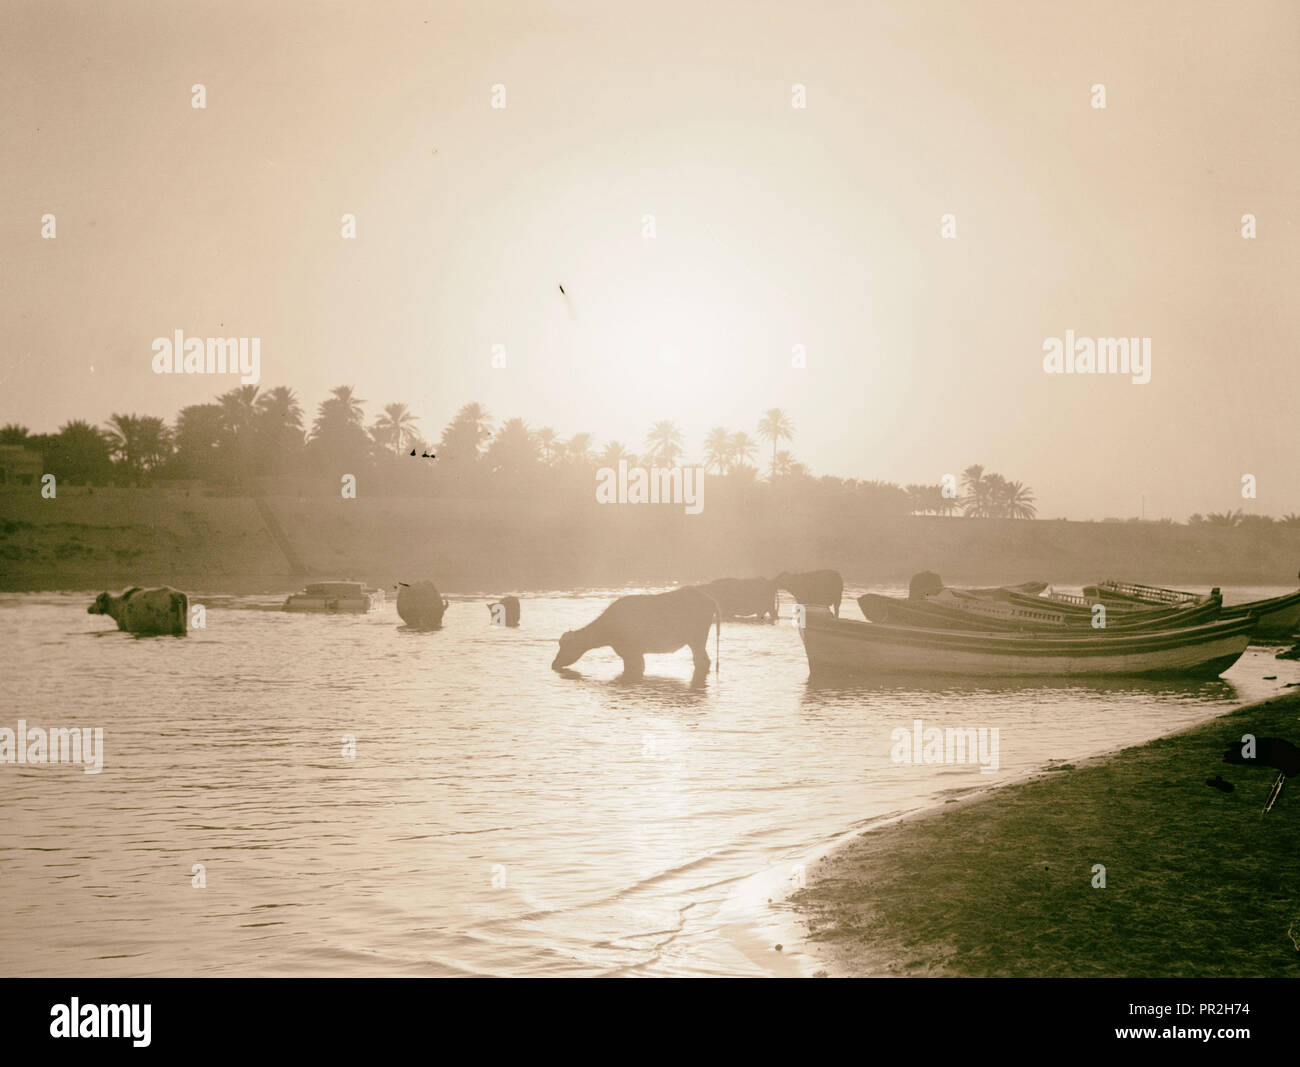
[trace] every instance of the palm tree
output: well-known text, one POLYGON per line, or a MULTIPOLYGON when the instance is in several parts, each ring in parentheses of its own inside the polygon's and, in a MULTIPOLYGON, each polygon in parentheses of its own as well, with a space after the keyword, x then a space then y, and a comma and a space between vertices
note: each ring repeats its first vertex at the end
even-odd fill
POLYGON ((1006 483, 1004 490, 1003 503, 1006 517, 1016 519, 1032 519, 1036 517, 1035 497, 1032 490, 1017 481, 1006 483))
POLYGON ((29 428, 15 424, 8 424, 0 428, 0 445, 23 445, 30 434, 29 428))
POLYGON ((541 448, 544 461, 549 465, 559 450, 560 444, 557 432, 552 428, 548 426, 535 431, 536 440, 541 448))
POLYGON ((1279 525, 1290 527, 1300 527, 1300 514, 1292 513, 1288 513, 1278 520, 1279 525))
POLYGON ((514 475, 522 474, 530 469, 538 462, 539 456, 536 438, 522 418, 511 418, 504 423, 493 438, 486 452, 485 457, 490 469, 495 473, 514 475))
POLYGON ((417 424, 419 420, 409 410, 405 404, 395 402, 385 406, 384 413, 377 418, 371 429, 371 435, 377 444, 385 448, 391 447, 395 453, 400 455, 418 436, 417 424))
POLYGON ((566 447, 565 452, 567 459, 572 462, 584 465, 592 463, 594 458, 594 444, 593 435, 589 433, 578 433, 571 438, 566 447))
POLYGON ((598 457, 598 462, 603 466, 617 468, 620 460, 625 460, 629 466, 636 465, 636 456, 628 450, 624 444, 618 441, 610 441, 598 457))
POLYGON ((463 406, 444 430, 439 446, 451 459, 476 460, 483 445, 492 435, 490 414, 479 404, 472 402, 463 406))
POLYGON ((728 469, 734 471, 749 468, 749 461, 754 458, 757 451, 757 445, 744 431, 738 431, 730 436, 728 444, 728 469))
POLYGON ((654 425, 646 439, 649 461, 654 465, 673 466, 682 454, 683 448, 683 437, 673 420, 661 420, 654 425))
POLYGON ((303 445, 303 411, 293 390, 284 386, 278 386, 258 396, 256 423, 261 457, 266 467, 279 465, 283 466, 296 459, 303 445))
POLYGON ((724 427, 717 427, 708 432, 704 441, 704 458, 706 471, 713 470, 720 474, 726 474, 731 464, 731 435, 724 427))
POLYGON ((66 423, 49 442, 51 446, 45 454, 46 470, 74 483, 92 482, 102 485, 110 479, 112 467, 109 444, 105 432, 82 420, 73 420, 66 423))
POLYGON ((985 482, 983 465, 976 464, 968 467, 962 472, 962 486, 965 492, 961 502, 964 517, 988 517, 988 488, 985 482))
POLYGON ((789 476, 796 473, 796 468, 802 465, 797 464, 789 451, 783 450, 774 454, 772 473, 773 478, 780 476, 789 476))
POLYGON ((351 386, 338 386, 331 390, 331 396, 319 405, 317 417, 313 424, 312 435, 317 438, 355 428, 362 429, 364 412, 362 406, 366 402, 355 396, 355 389, 351 386))
POLYGON ((760 438, 771 442, 773 453, 772 470, 774 475, 777 471, 777 446, 782 439, 793 441, 793 427, 787 416, 778 407, 767 411, 759 421, 757 431, 760 438))
POLYGON ((1210 513, 1206 515, 1205 520, 1208 525, 1228 527, 1235 527, 1241 523, 1241 512, 1236 512, 1229 510, 1223 513, 1210 513))

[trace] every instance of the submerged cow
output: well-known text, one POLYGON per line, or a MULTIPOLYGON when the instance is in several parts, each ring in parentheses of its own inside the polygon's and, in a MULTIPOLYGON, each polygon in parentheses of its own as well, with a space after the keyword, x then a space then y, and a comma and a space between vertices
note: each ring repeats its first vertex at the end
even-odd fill
POLYGON ((184 636, 187 632, 189 608, 186 594, 170 587, 143 589, 133 586, 117 597, 103 591, 86 611, 91 614, 110 615, 116 622, 119 630, 137 634, 172 635, 184 636))
POLYGON ((587 626, 563 634, 552 668, 558 670, 574 663, 589 650, 609 646, 623 659, 625 677, 639 678, 644 672, 644 656, 648 653, 671 653, 689 645, 694 658, 696 679, 702 678, 708 671, 707 641, 710 625, 717 624, 716 655, 720 646, 720 616, 716 601, 698 589, 689 587, 658 595, 632 595, 619 598, 587 626))
POLYGON ((716 601, 722 617, 731 618, 755 616, 761 619, 769 616, 774 622, 777 617, 777 604, 778 590, 776 581, 760 577, 748 579, 724 578, 696 587, 716 601))
POLYGON ((502 619, 506 627, 518 627, 520 620, 520 603, 518 598, 514 596, 506 596, 495 602, 488 604, 488 609, 492 615, 492 620, 494 624, 498 623, 498 619, 502 619))
POLYGON ((450 605, 441 595, 436 586, 430 581, 421 581, 412 584, 400 583, 396 606, 399 616, 408 627, 418 630, 435 630, 441 628, 443 616, 450 605))
POLYGON ((797 603, 812 606, 827 606, 838 618, 843 591, 843 580, 838 571, 827 569, 797 573, 782 572, 775 580, 779 588, 787 590, 793 595, 797 603))

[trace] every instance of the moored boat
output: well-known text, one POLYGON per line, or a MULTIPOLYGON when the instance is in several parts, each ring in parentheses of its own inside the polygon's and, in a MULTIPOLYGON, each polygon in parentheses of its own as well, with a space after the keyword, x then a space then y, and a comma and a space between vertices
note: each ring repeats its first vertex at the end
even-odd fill
POLYGON ((310 584, 302 592, 289 595, 283 606, 283 610, 294 612, 341 613, 358 614, 367 613, 383 605, 385 597, 384 590, 367 588, 361 582, 347 581, 330 581, 310 584))
POLYGON ((812 675, 876 676, 902 673, 975 677, 1073 677, 1077 676, 1216 677, 1233 665, 1247 647, 1257 621, 1255 616, 1179 629, 1089 634, 1045 634, 973 633, 954 630, 934 630, 833 618, 827 611, 809 607, 800 630, 812 675))
POLYGON ((864 617, 873 622, 937 629, 954 629, 977 632, 1066 632, 1135 631, 1141 629, 1179 629, 1214 621, 1221 616, 1221 598, 1215 597, 1208 602, 1177 609, 1123 613, 1107 609, 1104 626, 1097 626, 1099 616, 1090 609, 1078 611, 1060 610, 1058 605, 1038 597, 1026 597, 1021 601, 975 599, 945 590, 943 594, 920 599, 904 600, 868 593, 857 599, 864 617))
MULTIPOLYGON (((1286 638, 1295 633, 1300 626, 1300 589, 1292 593, 1223 607, 1219 618, 1224 620, 1242 618, 1253 614, 1259 618, 1255 636, 1259 638, 1286 638)), ((1179 602, 1174 598, 1181 598, 1181 602, 1206 603, 1218 593, 1217 587, 1208 595, 1191 593, 1125 582, 1105 581, 1094 587, 1085 587, 1085 593, 1095 591, 1108 606, 1149 605, 1154 607, 1179 602)))

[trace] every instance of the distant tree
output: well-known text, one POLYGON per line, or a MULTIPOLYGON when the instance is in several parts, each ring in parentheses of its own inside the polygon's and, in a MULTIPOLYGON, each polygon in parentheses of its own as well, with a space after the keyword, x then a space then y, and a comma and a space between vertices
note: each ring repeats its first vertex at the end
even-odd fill
POLYGON ((417 424, 419 419, 410 412, 405 404, 394 402, 385 406, 384 411, 375 421, 370 430, 371 436, 377 445, 386 451, 390 450, 399 455, 406 450, 418 435, 417 424))
POLYGON ((747 468, 756 455, 758 446, 744 431, 738 431, 730 436, 728 444, 728 471, 735 472, 747 468))
POLYGON ((215 403, 188 406, 182 409, 176 419, 174 436, 176 472, 183 477, 207 480, 223 480, 234 475, 233 465, 222 458, 229 455, 230 437, 222 405, 215 403))
POLYGON ((106 433, 82 420, 72 420, 64 424, 56 435, 42 437, 44 465, 46 471, 73 484, 106 484, 112 477, 111 455, 106 433))
POLYGON ((0 445, 24 445, 30 435, 29 428, 13 423, 0 427, 0 445))
POLYGON ((540 451, 535 437, 521 418, 513 418, 506 421, 497 432, 487 448, 485 459, 489 469, 492 473, 517 479, 531 472, 540 460, 540 451))
POLYGON ((1210 513, 1204 517, 1207 525, 1226 527, 1230 528, 1238 526, 1241 522, 1241 513, 1233 510, 1229 510, 1223 513, 1210 513))
POLYGON ((773 452, 772 467, 772 474, 777 474, 777 448, 780 440, 793 440, 793 426, 789 419, 781 409, 775 408, 767 411, 759 421, 757 431, 760 438, 771 443, 773 452))
POLYGON ((683 435, 672 420, 661 420, 653 426, 646 440, 647 458, 654 465, 667 467, 674 466, 683 453, 683 435))
POLYGON ((257 400, 256 424, 261 468, 266 471, 290 469, 297 464, 304 444, 303 411, 293 390, 284 386, 277 386, 263 393, 257 400))
POLYGON ((346 468, 365 466, 369 460, 372 442, 364 427, 364 401, 358 398, 352 386, 338 386, 331 390, 331 395, 318 406, 307 449, 317 470, 328 473, 332 476, 336 473, 356 473, 346 468))
POLYGON ((595 458, 594 441, 593 435, 589 433, 578 433, 571 438, 565 448, 565 457, 569 462, 583 466, 590 465, 595 458))
POLYGON ((774 454, 772 469, 772 477, 787 477, 794 473, 795 463, 793 456, 789 451, 782 450, 774 454))
POLYGON ((637 457, 620 441, 610 441, 599 455, 598 462, 603 466, 617 468, 620 460, 625 460, 630 467, 636 465, 637 457))
POLYGON ((114 413, 109 420, 108 443, 110 454, 126 480, 139 484, 165 462, 171 451, 170 433, 162 419, 154 416, 127 415, 114 413))
POLYGON ((1287 513, 1278 520, 1279 525, 1291 528, 1296 527, 1300 527, 1300 514, 1292 513, 1287 513))
POLYGON ((964 492, 961 503, 963 515, 969 517, 989 517, 989 488, 985 479, 983 465, 976 464, 968 467, 962 472, 962 485, 964 492))
POLYGON ((560 442, 556 431, 552 427, 546 426, 536 431, 535 435, 537 442, 541 449, 544 462, 551 463, 560 451, 560 442))
POLYGON ((1036 518, 1035 496, 1031 490, 1018 481, 1003 483, 1000 503, 1005 517, 1016 519, 1032 519, 1036 518))
POLYGON ((492 436, 491 417, 481 405, 475 402, 464 405, 444 430, 439 445, 440 450, 449 460, 458 460, 471 463, 478 459, 482 447, 492 436))
POLYGON ((709 431, 704 440, 704 464, 706 471, 713 471, 720 474, 726 474, 732 464, 731 434, 724 427, 718 427, 709 431))

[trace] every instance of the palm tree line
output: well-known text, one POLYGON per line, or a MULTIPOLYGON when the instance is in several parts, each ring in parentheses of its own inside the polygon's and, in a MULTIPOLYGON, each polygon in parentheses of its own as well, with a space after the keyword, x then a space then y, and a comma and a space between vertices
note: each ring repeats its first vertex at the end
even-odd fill
MULTIPOLYGON (((404 403, 391 402, 367 425, 365 404, 352 386, 338 385, 318 406, 309 429, 298 396, 291 388, 241 385, 210 402, 183 407, 172 426, 157 416, 114 413, 102 428, 77 419, 65 423, 56 434, 35 434, 14 423, 0 428, 0 444, 18 444, 43 453, 46 470, 77 484, 146 484, 168 477, 247 485, 252 478, 289 474, 333 473, 366 464, 394 466, 408 456, 437 455, 456 473, 518 482, 547 471, 587 473, 595 467, 644 464, 663 467, 681 464, 687 454, 684 435, 673 419, 660 420, 648 429, 639 455, 621 440, 598 443, 592 434, 580 431, 565 440, 549 425, 535 430, 517 416, 497 423, 481 403, 469 403, 459 409, 433 445, 422 436, 418 419, 404 403)), ((741 484, 757 481, 763 464, 769 484, 855 493, 879 513, 951 515, 992 518, 1034 518, 1034 494, 1026 487, 974 464, 964 472, 961 498, 941 487, 827 476, 817 478, 782 445, 793 442, 796 428, 785 412, 776 407, 761 414, 752 433, 716 426, 702 438, 702 464, 708 472, 741 484)))

